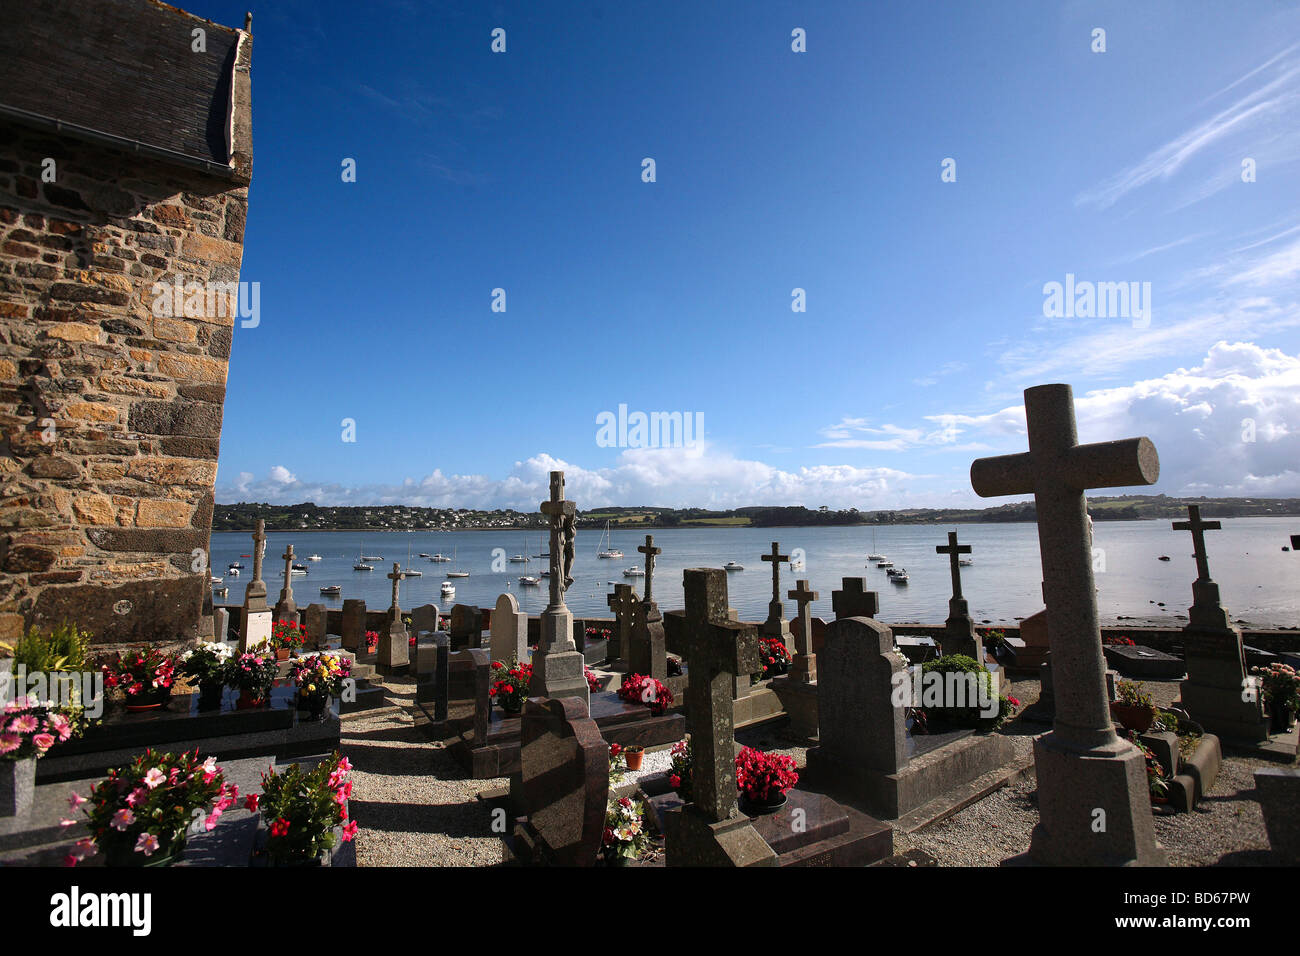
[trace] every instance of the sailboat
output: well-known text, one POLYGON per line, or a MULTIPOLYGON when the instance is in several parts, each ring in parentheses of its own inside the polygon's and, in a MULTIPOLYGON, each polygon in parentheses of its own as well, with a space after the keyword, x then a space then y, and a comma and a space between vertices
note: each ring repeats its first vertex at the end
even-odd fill
POLYGON ((873 527, 873 552, 866 557, 870 561, 881 561, 886 560, 885 555, 875 552, 876 542, 876 529, 873 527))
POLYGON ((610 522, 607 520, 602 539, 605 544, 605 549, 598 552, 597 558, 610 559, 623 558, 624 554, 619 550, 612 548, 612 541, 610 534, 609 526, 610 522))
POLYGON ((405 566, 401 571, 402 578, 411 577, 417 577, 422 576, 422 571, 411 567, 411 546, 408 541, 408 559, 405 566))
MULTIPOLYGON (((447 572, 447 577, 452 578, 465 578, 469 577, 469 572, 462 570, 453 570, 447 572)), ((458 548, 454 547, 454 558, 458 552, 458 548)))
POLYGON ((364 548, 362 544, 359 550, 359 554, 357 562, 353 566, 353 571, 374 571, 374 565, 367 563, 368 560, 364 554, 364 548))

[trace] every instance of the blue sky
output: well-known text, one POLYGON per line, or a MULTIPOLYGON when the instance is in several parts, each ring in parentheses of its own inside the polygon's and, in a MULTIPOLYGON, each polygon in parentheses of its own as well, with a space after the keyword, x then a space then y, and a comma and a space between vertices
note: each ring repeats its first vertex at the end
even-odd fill
MULTIPOLYGON (((261 282, 260 325, 235 330, 220 458, 217 499, 536 507, 550 467, 564 467, 579 506, 800 504, 864 509, 977 504, 967 477, 974 456, 1024 450, 1022 388, 1056 380, 1074 385, 1083 441, 1150 434, 1162 455, 1161 491, 1174 494, 1300 495, 1300 11, 1273 3, 827 3, 665 4, 665 10, 609 4, 430 4, 382 0, 359 7, 323 0, 253 8, 254 171, 241 279, 261 282), (700 414, 705 438, 690 448, 602 447, 596 417, 623 404, 633 411, 700 414), (1044 284, 1077 281, 1150 283, 1150 316, 1046 317, 1044 284), (345 157, 357 160, 357 182, 341 182, 345 157), (490 51, 496 27, 506 30, 506 53, 490 51), (806 31, 806 53, 791 50, 793 29, 806 31), (656 182, 642 182, 643 158, 654 158, 656 182), (805 290, 806 312, 791 311, 793 289, 805 290), (505 289, 506 312, 491 311, 495 288, 505 289), (355 442, 343 441, 343 419, 355 420, 355 442), (942 161, 951 158, 957 179, 941 181, 942 161), (1093 52, 1095 28, 1105 29, 1105 52, 1093 52), (1254 160, 1255 182, 1241 181, 1245 159, 1254 160)), ((229 25, 242 25, 245 3, 190 2, 188 10, 229 25)))

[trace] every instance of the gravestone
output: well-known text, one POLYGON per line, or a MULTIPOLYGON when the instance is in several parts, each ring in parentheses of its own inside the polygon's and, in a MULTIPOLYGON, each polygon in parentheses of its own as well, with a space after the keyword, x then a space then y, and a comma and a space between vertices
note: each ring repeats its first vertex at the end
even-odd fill
POLYGON ((218 642, 225 642, 229 640, 229 613, 227 609, 223 607, 214 608, 213 620, 214 628, 214 640, 218 642))
POLYGON ((971 545, 958 545, 956 532, 948 532, 948 545, 936 546, 936 553, 948 555, 953 593, 949 602, 949 613, 940 642, 944 656, 959 654, 969 657, 982 665, 985 659, 982 642, 974 627, 974 623, 970 616, 967 602, 962 593, 959 558, 961 554, 972 553, 971 545))
POLYGON ((1267 768, 1253 770, 1257 799, 1261 807, 1270 846, 1277 855, 1277 862, 1290 865, 1300 864, 1300 818, 1295 811, 1300 804, 1300 768, 1267 768))
POLYGON ((285 563, 284 568, 284 582, 275 609, 276 620, 298 622, 298 611, 291 586, 292 578, 292 567, 294 556, 293 544, 288 544, 282 557, 285 563))
POLYGON ((308 635, 304 647, 321 648, 325 646, 327 634, 327 619, 328 609, 326 605, 314 602, 307 607, 304 617, 304 624, 308 635))
POLYGON ((1025 646, 1016 650, 1016 669, 1037 669, 1047 662, 1050 645, 1047 623, 1047 611, 1043 609, 1022 620, 1020 624, 1020 637, 1025 646))
POLYGON ((789 591, 788 596, 797 603, 797 613, 792 629, 796 647, 796 653, 788 675, 776 678, 772 683, 772 688, 778 695, 789 718, 789 729, 794 736, 813 737, 818 733, 817 691, 817 658, 812 649, 812 626, 811 603, 819 598, 818 592, 811 590, 808 580, 799 580, 795 589, 789 591))
POLYGON ((527 614, 519 611, 517 601, 513 594, 503 592, 498 599, 491 617, 490 648, 492 659, 508 663, 514 660, 522 662, 528 659, 527 630, 527 614))
POLYGON ((1051 649, 1056 716, 1052 731, 1034 740, 1040 821, 1033 831, 1029 856, 1035 862, 1058 865, 1163 865, 1167 860, 1155 840, 1144 757, 1134 745, 1116 736, 1107 701, 1104 657, 1098 619, 1085 493, 1088 489, 1154 484, 1160 472, 1156 447, 1145 437, 1079 446, 1072 393, 1069 385, 1055 384, 1029 388, 1024 392, 1029 452, 976 460, 971 466, 971 484, 980 497, 1034 494, 1051 649))
POLYGON ((573 639, 573 615, 564 602, 564 593, 572 579, 570 574, 575 553, 576 531, 576 504, 564 498, 564 472, 553 470, 550 474, 550 498, 539 506, 550 523, 550 548, 549 602, 541 617, 541 634, 538 649, 533 656, 533 676, 532 693, 540 697, 578 697, 586 706, 589 701, 589 689, 584 676, 585 662, 573 639))
POLYGON ((761 556, 762 561, 772 564, 772 598, 769 604, 768 615, 762 626, 761 631, 766 636, 780 639, 789 651, 793 651, 793 643, 789 623, 784 617, 784 608, 780 593, 780 563, 789 563, 789 556, 780 553, 779 542, 772 542, 770 553, 766 553, 761 556))
POLYGON ((436 651, 436 660, 434 676, 434 721, 444 721, 448 719, 450 688, 450 637, 447 632, 437 631, 434 636, 436 651))
POLYGON ((238 652, 243 653, 262 644, 269 642, 272 630, 272 612, 266 601, 267 590, 262 575, 262 564, 266 541, 263 519, 257 519, 253 538, 254 542, 253 555, 254 566, 252 578, 246 588, 239 624, 238 652))
POLYGON ((1182 705, 1191 717, 1226 744, 1250 748, 1269 739, 1269 726, 1263 712, 1261 696, 1243 693, 1249 677, 1240 629, 1232 624, 1227 610, 1221 605, 1218 585, 1210 577, 1204 531, 1221 529, 1220 521, 1202 521, 1198 505, 1188 505, 1188 521, 1173 522, 1173 530, 1191 531, 1198 575, 1192 585, 1194 601, 1189 610, 1189 623, 1182 629, 1187 677, 1180 685, 1182 705))
POLYGON ((609 748, 589 714, 585 702, 572 698, 528 699, 521 718, 520 775, 512 780, 513 802, 526 813, 526 818, 515 823, 513 854, 523 862, 559 866, 593 866, 601 848, 608 794, 609 748))
POLYGON ((392 572, 386 576, 392 581, 392 604, 387 615, 390 621, 386 634, 381 634, 378 647, 378 665, 381 671, 388 673, 405 671, 409 666, 409 636, 401 615, 399 600, 399 588, 402 577, 399 563, 394 562, 392 572))
POLYGON ((645 555, 645 596, 640 605, 633 613, 629 663, 630 672, 650 676, 673 687, 677 695, 685 688, 682 679, 676 677, 670 682, 667 671, 666 638, 662 614, 653 598, 653 581, 657 554, 662 554, 662 549, 656 546, 652 535, 646 535, 645 545, 639 546, 637 550, 645 555))
POLYGON ((455 604, 451 611, 449 626, 453 650, 483 647, 482 638, 482 614, 478 606, 455 604))
POLYGON ((343 603, 341 631, 342 647, 355 653, 365 653, 366 607, 365 601, 360 599, 345 599, 343 603))
POLYGON ((737 866, 774 865, 777 856, 758 834, 749 818, 738 810, 732 697, 736 676, 755 672, 759 667, 758 643, 752 626, 728 620, 727 575, 723 569, 689 569, 684 572, 685 602, 682 640, 691 677, 686 689, 687 729, 691 737, 693 753, 692 787, 693 802, 668 815, 666 826, 666 861, 669 866, 737 866))
POLYGON ((613 593, 607 595, 607 605, 615 615, 616 623, 613 648, 609 653, 610 661, 621 662, 629 674, 634 673, 629 664, 633 615, 634 608, 640 604, 640 600, 630 584, 615 584, 613 593))
POLYGON ((410 614, 411 621, 410 626, 411 632, 417 636, 423 633, 432 633, 438 630, 439 609, 436 605, 426 604, 413 609, 410 614))

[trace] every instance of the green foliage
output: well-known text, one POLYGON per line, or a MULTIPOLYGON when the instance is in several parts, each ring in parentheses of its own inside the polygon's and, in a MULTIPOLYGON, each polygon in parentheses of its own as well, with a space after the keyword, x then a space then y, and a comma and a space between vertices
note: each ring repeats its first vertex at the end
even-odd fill
MULTIPOLYGON (((933 674, 944 675, 943 702, 938 706, 925 706, 926 717, 940 722, 965 726, 975 726, 989 722, 989 718, 982 716, 980 701, 994 699, 992 676, 986 667, 965 655, 948 655, 922 664, 923 687, 927 686, 933 674), (947 678, 949 674, 976 674, 976 679, 954 682, 947 678), (960 697, 949 699, 949 691, 956 690, 954 683, 960 684, 960 697)), ((999 700, 999 714, 992 722, 1002 719, 1004 705, 999 700)))
POLYGON ((24 665, 28 672, 80 671, 85 669, 89 657, 91 636, 89 632, 80 631, 76 626, 65 621, 47 633, 41 632, 34 625, 13 647, 13 666, 24 665))

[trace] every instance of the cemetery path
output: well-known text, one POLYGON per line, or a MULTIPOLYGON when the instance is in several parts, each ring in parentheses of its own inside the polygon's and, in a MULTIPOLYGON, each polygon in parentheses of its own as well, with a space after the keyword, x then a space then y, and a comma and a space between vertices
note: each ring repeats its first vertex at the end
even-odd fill
POLYGON ((489 866, 501 863, 500 837, 492 833, 490 807, 476 799, 479 792, 506 785, 506 780, 471 780, 439 745, 429 740, 414 719, 414 685, 410 680, 390 679, 384 681, 388 699, 397 706, 347 719, 342 725, 341 748, 354 765, 351 811, 360 828, 356 841, 358 866, 489 866))

